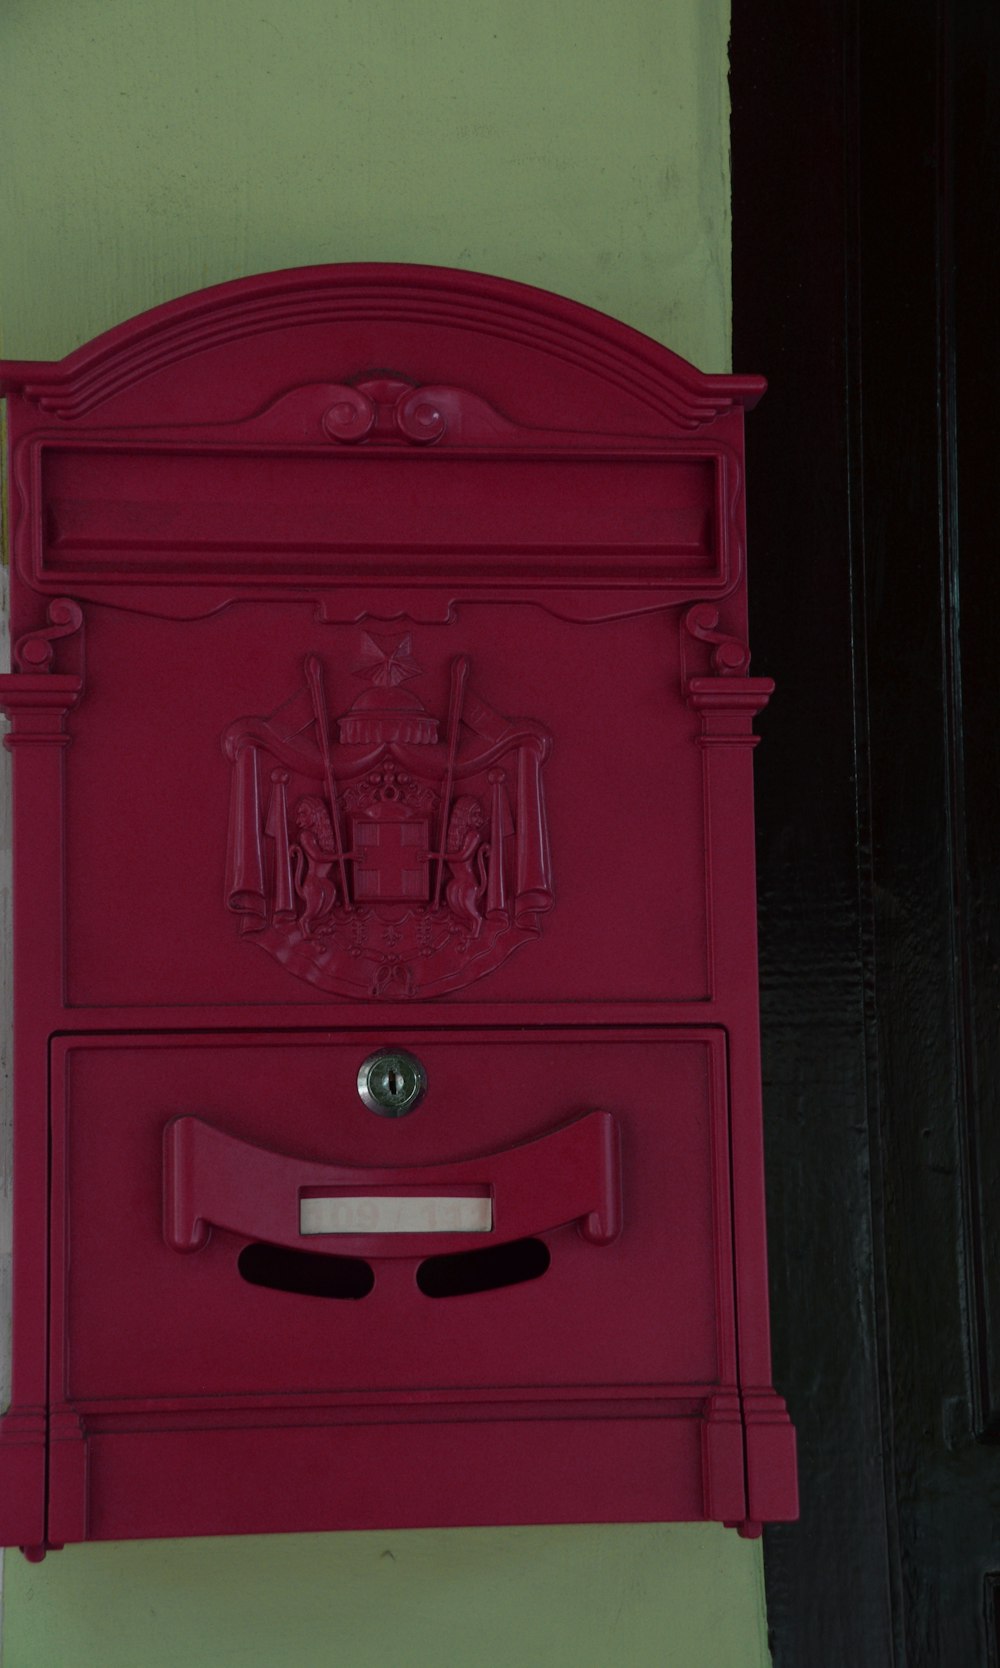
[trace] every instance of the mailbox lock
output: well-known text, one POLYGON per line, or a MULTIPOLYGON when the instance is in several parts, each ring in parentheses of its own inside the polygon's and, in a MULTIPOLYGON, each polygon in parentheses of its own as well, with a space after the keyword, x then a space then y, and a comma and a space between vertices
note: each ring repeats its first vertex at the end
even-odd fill
POLYGON ((424 1095, 427 1085, 427 1075, 422 1063, 406 1050, 386 1048, 380 1050, 366 1058, 359 1069, 357 1081, 359 1095, 366 1107, 383 1117, 396 1118, 404 1116, 414 1110, 424 1095))

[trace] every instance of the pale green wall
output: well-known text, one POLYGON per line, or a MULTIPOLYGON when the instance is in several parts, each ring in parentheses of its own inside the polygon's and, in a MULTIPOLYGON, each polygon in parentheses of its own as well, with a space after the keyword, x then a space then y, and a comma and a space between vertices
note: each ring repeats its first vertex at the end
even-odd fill
POLYGON ((0 11, 4 96, 0 310, 7 356, 54 358, 123 317, 177 294, 245 273, 328 260, 398 260, 462 266, 539 284, 615 313, 711 371, 729 368, 729 260, 727 0, 333 0, 5 0, 0 11))
MULTIPOLYGON (((553 288, 618 315, 712 371, 729 368, 727 0, 306 0, 6 0, 0 12, 0 85, 5 113, 0 205, 0 327, 7 356, 54 358, 121 318, 188 289, 257 270, 329 260, 402 260, 471 267, 553 288)), ((763 1668, 766 1652, 759 1548, 716 1526, 611 1526, 268 1538, 67 1548, 38 1567, 7 1557, 3 1668, 531 1668, 763 1668)))
POLYGON ((557 1530, 529 1528, 134 1543, 86 1547, 51 1555, 41 1567, 8 1554, 8 1606, 4 1668, 320 1668, 746 1668, 767 1664, 759 1562, 731 1532, 712 1525, 679 1529, 581 1526, 557 1530))

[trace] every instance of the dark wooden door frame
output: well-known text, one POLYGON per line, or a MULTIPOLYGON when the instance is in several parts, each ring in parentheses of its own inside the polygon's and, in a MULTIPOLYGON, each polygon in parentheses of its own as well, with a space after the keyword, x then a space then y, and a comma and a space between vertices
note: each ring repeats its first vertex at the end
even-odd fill
POLYGON ((990 1632, 999 1563, 1000 1308, 997 966, 1000 954, 1000 708, 995 647, 1000 598, 993 478, 1000 470, 997 424, 997 103, 1000 98, 1000 9, 984 0, 733 0, 734 364, 769 375, 771 390, 747 426, 754 669, 778 681, 757 757, 763 1025, 775 1374, 799 1430, 803 1520, 765 1535, 769 1615, 775 1668, 975 1668, 998 1661, 990 1632))

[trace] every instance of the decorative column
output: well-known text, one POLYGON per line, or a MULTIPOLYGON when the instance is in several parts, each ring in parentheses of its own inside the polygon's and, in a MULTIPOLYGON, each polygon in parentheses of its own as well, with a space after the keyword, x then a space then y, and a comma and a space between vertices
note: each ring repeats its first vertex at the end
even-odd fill
POLYGON ((12 721, 4 745, 12 752, 14 788, 19 808, 14 837, 13 884, 18 918, 14 970, 16 1038, 13 1067, 13 1156, 14 1188, 12 1298, 15 1334, 21 1342, 13 1360, 10 1405, 0 1421, 0 1543, 23 1540, 28 1554, 39 1556, 45 1539, 46 1430, 48 1327, 48 1257, 36 1249, 48 1245, 48 1143, 49 1089, 46 1062, 48 1039, 61 1025, 64 988, 64 750, 70 744, 65 721, 82 693, 82 677, 52 673, 54 640, 78 631, 83 619, 79 606, 65 598, 48 605, 49 626, 22 639, 15 648, 15 672, 0 676, 0 708, 12 721), (18 1249, 31 1246, 30 1258, 18 1249))
MULTIPOLYGON (((784 1403, 772 1388, 766 1270, 766 1225, 761 1111, 752 753, 758 742, 752 728, 754 716, 766 706, 774 686, 770 679, 749 677, 749 650, 739 638, 721 629, 715 605, 699 604, 689 609, 682 622, 682 660, 685 701, 700 717, 699 745, 703 754, 706 878, 712 957, 710 987, 713 1005, 727 1034, 738 1368, 746 1457, 746 1516, 738 1526, 745 1535, 759 1534, 762 1522, 797 1515, 795 1437, 784 1403), (691 674, 692 640, 711 645, 709 675, 691 674)), ((710 1424, 721 1411, 713 1406, 707 1414, 710 1424)))

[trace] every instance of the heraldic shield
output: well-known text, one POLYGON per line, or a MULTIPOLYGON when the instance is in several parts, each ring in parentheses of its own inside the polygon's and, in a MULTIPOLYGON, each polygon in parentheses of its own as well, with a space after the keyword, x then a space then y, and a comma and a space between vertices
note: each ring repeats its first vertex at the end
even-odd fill
POLYGON ((469 686, 469 658, 452 661, 449 709, 444 726, 404 684, 420 674, 409 635, 389 642, 366 633, 356 673, 367 685, 342 717, 331 719, 320 657, 306 656, 303 686, 268 717, 244 717, 228 727, 222 743, 233 768, 226 893, 227 907, 241 918, 242 931, 297 976, 338 995, 393 998, 434 997, 461 987, 496 969, 518 945, 536 936, 554 897, 541 772, 552 743, 540 723, 503 717, 469 686))

